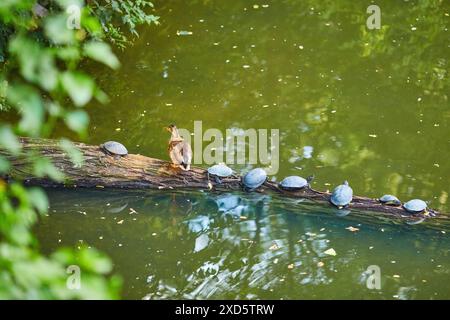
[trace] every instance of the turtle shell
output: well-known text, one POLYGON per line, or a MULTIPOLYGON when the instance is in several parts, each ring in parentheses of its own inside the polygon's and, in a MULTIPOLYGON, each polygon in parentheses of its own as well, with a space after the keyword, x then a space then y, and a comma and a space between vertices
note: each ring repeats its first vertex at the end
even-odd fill
POLYGON ((219 177, 226 177, 231 176, 233 172, 231 168, 230 168, 224 164, 216 164, 207 169, 208 173, 219 177))
POLYGON ((401 205, 401 201, 396 197, 392 195, 388 194, 387 194, 385 195, 384 195, 380 198, 379 199, 380 202, 387 205, 401 205))
POLYGON ((249 189, 255 189, 259 187, 266 181, 267 177, 267 173, 261 168, 255 168, 248 172, 243 178, 243 184, 249 189))
POLYGON ((280 182, 280 187, 284 189, 290 190, 301 189, 307 186, 308 185, 308 181, 302 177, 298 176, 289 176, 285 178, 280 182))
POLYGON ((125 146, 118 142, 114 141, 108 141, 101 145, 101 146, 104 150, 111 154, 116 155, 124 156, 128 154, 128 151, 125 146))
POLYGON ((427 208, 427 203, 424 201, 420 199, 414 199, 405 203, 403 206, 406 211, 413 213, 419 213, 425 211, 427 208))
POLYGON ((346 206, 352 201, 353 191, 351 187, 349 186, 347 181, 346 180, 343 184, 336 187, 333 192, 330 199, 331 203, 338 207, 342 207, 346 206))

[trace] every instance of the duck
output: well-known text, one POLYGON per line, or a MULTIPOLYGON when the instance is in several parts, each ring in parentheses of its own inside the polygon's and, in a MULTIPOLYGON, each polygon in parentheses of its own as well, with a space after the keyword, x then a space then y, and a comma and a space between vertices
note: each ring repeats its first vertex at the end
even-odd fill
POLYGON ((172 167, 180 168, 185 171, 189 171, 192 159, 192 150, 190 144, 183 139, 180 135, 177 128, 174 124, 172 124, 164 128, 171 133, 171 136, 168 145, 168 150, 170 158, 172 162, 172 167))

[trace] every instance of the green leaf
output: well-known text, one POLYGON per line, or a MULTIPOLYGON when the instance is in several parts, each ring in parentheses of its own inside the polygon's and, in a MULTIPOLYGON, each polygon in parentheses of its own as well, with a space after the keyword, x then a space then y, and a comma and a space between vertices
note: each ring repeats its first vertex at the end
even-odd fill
POLYGON ((24 85, 12 85, 8 88, 7 97, 8 101, 17 109, 22 116, 19 125, 19 129, 23 132, 33 136, 36 136, 40 131, 44 118, 44 107, 40 96, 36 90, 32 87, 24 85))
POLYGON ((59 182, 63 182, 64 178, 64 176, 53 164, 50 160, 50 159, 43 157, 39 157, 34 160, 34 174, 38 177, 43 177, 47 176, 53 180, 59 182))
POLYGON ((70 141, 66 139, 61 139, 59 143, 60 148, 68 155, 72 162, 76 167, 80 167, 83 165, 84 161, 84 157, 81 151, 70 141))
POLYGON ((82 106, 89 102, 93 95, 95 87, 94 81, 88 76, 82 73, 76 72, 70 72, 68 71, 63 73, 61 78, 62 84, 65 90, 68 94, 76 106, 82 106))
POLYGON ((95 98, 101 103, 104 104, 108 103, 110 101, 108 96, 105 92, 98 88, 97 89, 94 93, 95 98))
POLYGON ((4 158, 5 157, 0 156, 0 174, 3 174, 8 172, 10 168, 10 164, 9 161, 4 158))
POLYGON ((80 53, 78 48, 76 47, 61 47, 56 49, 56 56, 65 61, 78 61, 80 58, 80 53))
POLYGON ((105 43, 97 41, 91 41, 84 46, 84 52, 87 56, 108 66, 113 69, 117 69, 120 65, 119 61, 115 55, 112 51, 109 45, 105 43))
POLYGON ((90 271, 97 273, 104 274, 111 272, 112 268, 112 264, 110 260, 103 254, 96 250, 92 248, 83 248, 80 252, 79 261, 82 266, 90 271))
POLYGON ((26 79, 40 86, 47 91, 51 91, 56 87, 57 81, 57 76, 58 72, 55 65, 53 50, 43 48, 40 44, 22 35, 19 35, 11 41, 9 48, 10 52, 18 57, 21 73, 24 77, 26 79))
POLYGON ((32 204, 36 209, 39 213, 43 214, 43 213, 47 212, 49 204, 48 201, 47 197, 45 193, 42 189, 38 188, 32 188, 28 190, 28 197, 32 204))
POLYGON ((56 44, 71 44, 75 42, 75 34, 73 29, 69 28, 67 24, 69 17, 65 14, 56 15, 50 16, 45 19, 45 24, 44 28, 46 36, 56 44))
POLYGON ((21 149, 21 145, 18 138, 16 136, 9 125, 0 125, 0 146, 9 151, 13 154, 17 154, 21 149))
POLYGON ((69 7, 74 5, 80 8, 82 8, 84 5, 84 1, 82 0, 59 0, 55 1, 63 8, 66 9, 69 7))
POLYGON ((78 111, 73 111, 66 114, 65 121, 68 127, 72 130, 80 134, 82 134, 87 128, 89 122, 89 118, 86 112, 85 112, 81 110, 76 110, 78 111))

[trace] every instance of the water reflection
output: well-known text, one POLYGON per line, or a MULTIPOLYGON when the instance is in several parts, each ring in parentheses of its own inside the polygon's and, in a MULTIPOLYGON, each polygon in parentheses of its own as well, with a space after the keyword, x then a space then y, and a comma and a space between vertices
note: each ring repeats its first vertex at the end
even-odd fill
POLYGON ((268 196, 254 193, 246 194, 182 193, 86 191, 79 190, 75 200, 71 191, 51 191, 51 214, 40 223, 36 231, 46 252, 62 245, 75 245, 81 241, 107 252, 113 259, 116 272, 122 274, 125 280, 124 296, 128 298, 149 299, 186 298, 190 299, 251 298, 295 299, 300 298, 389 298, 450 298, 446 282, 450 273, 449 238, 440 231, 423 227, 425 223, 417 226, 371 223, 352 214, 346 217, 337 217, 328 209, 295 202, 280 202, 268 196), (381 290, 368 290, 364 281, 364 273, 369 265, 380 265, 383 278, 381 290), (349 226, 357 227, 358 231, 349 232, 349 226))

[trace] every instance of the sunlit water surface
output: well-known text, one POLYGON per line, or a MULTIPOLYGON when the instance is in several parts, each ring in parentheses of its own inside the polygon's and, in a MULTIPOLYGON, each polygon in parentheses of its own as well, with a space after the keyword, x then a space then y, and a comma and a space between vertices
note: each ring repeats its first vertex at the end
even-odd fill
MULTIPOLYGON (((167 133, 161 129, 170 122, 192 131, 194 120, 202 121, 204 129, 280 129, 280 170, 270 179, 279 179, 289 174, 315 175, 314 188, 327 190, 347 178, 357 194, 375 197, 385 193, 395 194, 403 200, 420 197, 439 210, 449 212, 450 135, 449 70, 450 45, 449 28, 450 3, 445 1, 438 6, 416 1, 378 1, 382 11, 382 30, 365 29, 366 2, 285 1, 259 3, 246 1, 155 1, 161 26, 143 28, 134 46, 118 54, 123 67, 115 72, 93 65, 85 65, 112 99, 108 105, 93 104, 87 109, 91 117, 89 143, 117 140, 125 143, 130 152, 166 159, 167 133)), ((132 298, 450 298, 448 283, 450 267, 448 234, 418 226, 368 224, 352 217, 339 218, 315 208, 286 207, 266 197, 229 195, 231 209, 221 207, 220 196, 144 194, 77 192, 51 192, 52 209, 37 230, 45 250, 85 242, 107 252, 115 262, 115 270, 125 278, 124 297, 132 298), (366 289, 364 270, 371 265, 381 266, 382 290, 366 289), (323 254, 329 247, 337 252, 336 257, 323 254), (360 229, 357 233, 346 230, 351 225, 360 229), (129 215, 131 207, 139 213, 129 215)), ((230 165, 237 170, 249 169, 241 165, 230 165)), ((57 136, 69 134, 61 128, 57 136)))

